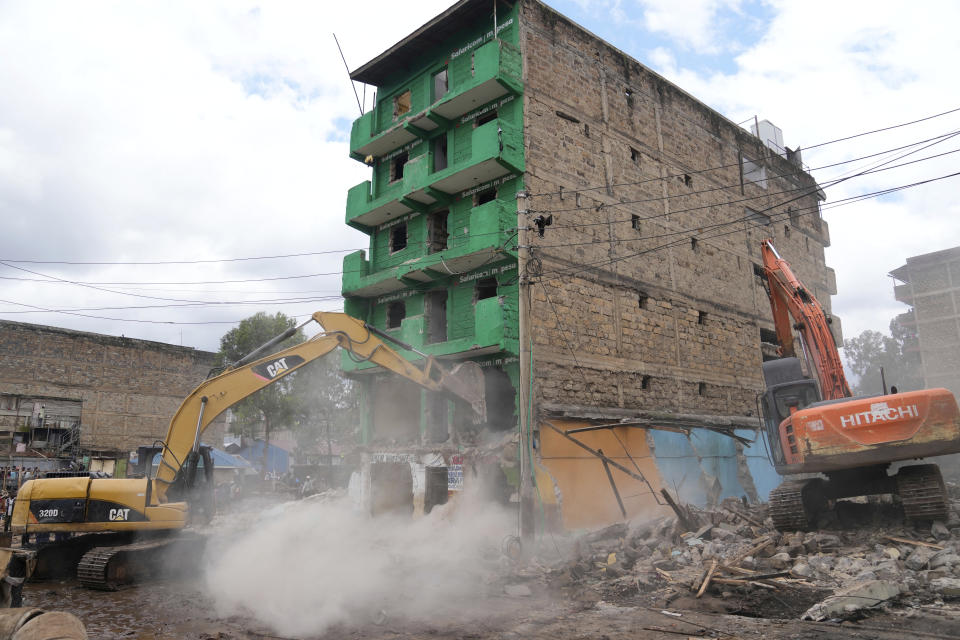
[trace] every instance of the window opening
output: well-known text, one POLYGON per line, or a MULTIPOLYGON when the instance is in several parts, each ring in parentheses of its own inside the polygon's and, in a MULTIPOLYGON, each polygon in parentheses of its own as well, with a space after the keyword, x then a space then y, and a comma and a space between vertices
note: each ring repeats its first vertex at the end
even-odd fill
POLYGON ((756 184, 761 188, 767 189, 767 179, 766 170, 764 166, 755 162, 744 156, 742 160, 743 181, 756 184))
POLYGON ((408 90, 394 97, 393 102, 393 118, 395 119, 409 112, 411 108, 411 91, 408 90))
POLYGON ((475 199, 475 206, 479 206, 485 204, 494 200, 497 198, 497 192, 495 188, 490 188, 476 194, 475 199))
POLYGON ((789 238, 790 236, 791 230, 789 225, 784 225, 784 234, 785 238, 789 238))
POLYGON ((427 219, 427 233, 428 237, 427 244, 427 249, 428 253, 435 253, 448 249, 448 211, 444 210, 437 212, 431 213, 427 219))
POLYGON ((447 154, 448 144, 446 133, 433 140, 433 172, 440 171, 447 168, 448 164, 447 154))
POLYGON ((765 226, 771 224, 771 217, 761 212, 746 208, 746 219, 752 223, 761 224, 765 226))
POLYGON ((434 102, 445 96, 448 91, 448 69, 444 68, 433 76, 433 94, 434 102))
POLYGON ((641 227, 640 216, 632 213, 631 218, 631 225, 634 230, 640 231, 641 227))
POLYGON ((407 227, 406 223, 401 223, 396 225, 391 229, 390 236, 390 252, 393 253, 403 250, 407 247, 407 227))
POLYGON ((776 331, 763 328, 759 328, 760 341, 762 342, 772 344, 780 344, 777 338, 776 331))
POLYGON ((764 267, 757 263, 753 263, 753 274, 758 277, 762 278, 766 278, 766 273, 764 267))
POLYGON ((698 322, 697 320, 698 325, 704 325, 706 324, 707 316, 707 312, 703 311, 699 311, 698 314, 698 322))
POLYGON ((691 249, 695 251, 697 250, 698 246, 698 242, 697 238, 693 237, 691 237, 691 249))
POLYGON ((432 343, 443 342, 447 340, 447 320, 446 316, 447 296, 447 290, 441 290, 428 293, 425 300, 425 309, 427 318, 427 342, 432 343))
POLYGON ((387 313, 387 321, 386 325, 388 329, 393 329, 400 328, 403 320, 406 316, 406 305, 405 301, 395 301, 388 304, 387 313))
POLYGON ((585 137, 590 137, 589 129, 589 125, 585 123, 584 128, 584 133, 585 137))
POLYGON ((649 296, 644 293, 638 293, 638 307, 641 309, 647 309, 649 302, 649 296))
POLYGON ((391 159, 390 178, 390 182, 394 182, 403 178, 404 172, 404 168, 409 159, 409 155, 407 152, 403 152, 391 159))
POLYGON ((649 375, 643 375, 641 379, 641 389, 646 390, 650 389, 652 377, 649 375))
POLYGON ((689 174, 685 174, 683 178, 684 184, 688 187, 692 186, 692 178, 689 174))
POLYGON ((489 111, 479 116, 475 120, 475 128, 483 125, 494 120, 498 117, 498 112, 496 109, 492 109, 489 111))
POLYGON ((637 149, 630 147, 630 152, 631 160, 635 163, 639 163, 641 155, 637 149))
POLYGON ((496 297, 498 283, 496 277, 487 277, 477 281, 476 288, 476 299, 481 300, 496 297))
POLYGON ((705 382, 699 382, 698 385, 698 393, 701 397, 702 396, 706 395, 706 386, 707 386, 705 382))

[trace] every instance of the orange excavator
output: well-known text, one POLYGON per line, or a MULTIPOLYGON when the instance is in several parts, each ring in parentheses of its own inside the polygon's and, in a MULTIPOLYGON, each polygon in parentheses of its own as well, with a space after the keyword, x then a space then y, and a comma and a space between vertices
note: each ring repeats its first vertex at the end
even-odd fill
POLYGON ((762 400, 765 434, 774 466, 780 475, 810 474, 802 479, 788 479, 770 493, 770 511, 775 527, 783 531, 804 530, 815 527, 819 516, 837 499, 876 494, 898 494, 908 521, 947 520, 949 504, 939 467, 935 463, 903 466, 893 475, 888 470, 892 463, 960 452, 960 411, 953 393, 942 388, 852 398, 828 317, 812 293, 796 278, 788 262, 781 258, 770 240, 763 241, 761 251, 781 358, 762 363, 766 389, 762 400), (805 377, 792 331, 797 330, 802 352, 814 377, 805 377))

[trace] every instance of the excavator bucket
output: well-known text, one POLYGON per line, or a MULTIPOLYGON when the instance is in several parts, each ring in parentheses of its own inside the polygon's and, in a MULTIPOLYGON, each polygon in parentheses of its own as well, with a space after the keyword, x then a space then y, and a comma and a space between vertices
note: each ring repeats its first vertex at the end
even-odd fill
POLYGON ((443 368, 431 358, 427 363, 426 374, 438 384, 442 390, 450 393, 468 402, 474 411, 474 419, 476 423, 486 422, 485 383, 485 379, 482 368, 476 362, 468 361, 463 362, 448 370, 443 368))

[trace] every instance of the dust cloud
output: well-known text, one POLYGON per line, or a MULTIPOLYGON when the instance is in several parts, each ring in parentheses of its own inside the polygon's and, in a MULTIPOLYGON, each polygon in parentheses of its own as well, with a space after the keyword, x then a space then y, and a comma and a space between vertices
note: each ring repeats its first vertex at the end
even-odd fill
POLYGON ((515 532, 516 517, 502 507, 467 494, 458 500, 435 508, 425 517, 380 516, 375 519, 356 510, 347 498, 324 502, 306 500, 280 505, 261 515, 247 531, 237 534, 222 534, 211 542, 212 558, 204 577, 219 616, 246 615, 282 634, 298 636, 320 633, 336 624, 363 624, 397 618, 416 620, 454 614, 461 620, 470 615, 471 605, 483 596, 502 559, 498 550, 505 536, 515 532))

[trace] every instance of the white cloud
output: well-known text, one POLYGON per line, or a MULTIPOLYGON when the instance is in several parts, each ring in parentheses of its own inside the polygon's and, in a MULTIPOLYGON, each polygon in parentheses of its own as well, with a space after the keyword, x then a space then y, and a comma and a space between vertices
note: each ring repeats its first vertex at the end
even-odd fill
MULTIPOLYGON (((343 124, 357 118, 357 106, 331 32, 336 32, 354 69, 446 7, 444 0, 401 7, 380 1, 364 9, 379 16, 377 21, 359 20, 353 6, 292 2, 267 4, 228 1, 210 3, 100 4, 8 2, 0 5, 0 162, 0 213, 4 221, 0 258, 83 261, 203 260, 365 247, 366 237, 343 225, 346 189, 369 177, 369 170, 349 159, 343 124)), ((188 265, 176 267, 20 265, 65 279, 101 282, 176 282, 259 278, 339 271, 343 253, 294 260, 188 265)), ((15 314, 26 308, 0 301, 0 318, 167 341, 183 343, 213 349, 227 326, 138 325, 57 314, 15 314)), ((291 297, 293 291, 339 292, 339 274, 325 278, 208 286, 167 285, 140 288, 135 293, 185 300, 226 300, 291 297)), ((0 300, 58 309, 155 304, 159 302, 68 285, 1 280, 0 300)), ((255 305, 177 313, 159 309, 90 311, 92 315, 150 320, 236 320, 259 310, 255 305)), ((338 303, 263 304, 265 310, 302 314, 338 303)), ((0 277, 39 277, 0 266, 0 277)), ((124 285, 103 285, 117 291, 124 285)))
POLYGON ((643 10, 643 22, 646 28, 655 33, 660 33, 676 41, 678 45, 702 53, 716 53, 726 48, 726 44, 721 39, 721 33, 718 27, 718 17, 721 11, 738 11, 742 0, 636 0, 643 10))

